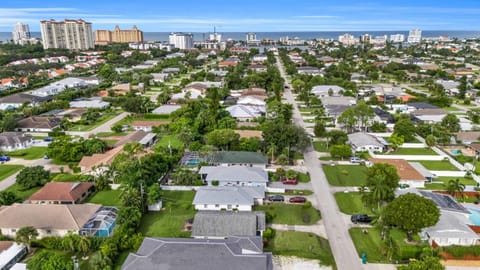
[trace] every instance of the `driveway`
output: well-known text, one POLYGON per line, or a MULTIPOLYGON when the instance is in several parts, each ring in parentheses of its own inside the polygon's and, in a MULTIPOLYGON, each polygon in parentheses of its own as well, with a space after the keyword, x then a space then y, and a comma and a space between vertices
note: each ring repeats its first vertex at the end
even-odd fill
MULTIPOLYGON (((322 218, 330 244, 338 269, 359 270, 364 268, 362 264, 348 232, 348 227, 343 216, 340 212, 333 196, 330 191, 330 187, 328 183, 319 161, 319 154, 311 147, 304 153, 305 161, 304 165, 306 166, 312 180, 311 184, 316 195, 317 203, 322 214, 322 218)), ((290 89, 284 90, 284 96, 287 102, 293 105, 293 121, 298 125, 305 128, 305 124, 290 89)), ((289 86, 285 72, 278 56, 276 57, 278 68, 287 85, 289 86)))
POLYGON ((75 136, 79 136, 84 138, 88 138, 91 135, 93 135, 104 132, 111 132, 111 127, 121 120, 131 114, 127 112, 123 112, 117 116, 97 127, 90 131, 83 132, 69 131, 66 132, 67 135, 75 136))
MULTIPOLYGON (((15 164, 27 166, 43 166, 45 169, 50 170, 53 168, 58 167, 57 165, 53 165, 51 164, 51 160, 41 159, 33 160, 11 159, 10 161, 5 164, 15 164)), ((18 172, 0 181, 0 191, 2 191, 8 188, 14 184, 15 184, 16 180, 16 176, 18 175, 18 172)), ((69 170, 68 166, 67 168, 66 166, 65 171, 69 170)))

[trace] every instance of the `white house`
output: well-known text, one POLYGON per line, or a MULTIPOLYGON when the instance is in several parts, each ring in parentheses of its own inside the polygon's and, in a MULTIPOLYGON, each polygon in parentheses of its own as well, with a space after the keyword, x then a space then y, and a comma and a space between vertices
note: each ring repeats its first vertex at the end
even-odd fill
POLYGON ((20 132, 3 132, 1 133, 0 134, 0 149, 3 151, 14 151, 28 148, 32 145, 34 141, 32 136, 31 135, 20 132))
POLYGON ((196 210, 205 210, 222 211, 220 210, 231 211, 235 210, 242 211, 252 211, 252 207, 256 204, 261 204, 265 196, 265 189, 261 187, 228 187, 224 186, 222 187, 203 187, 198 190, 192 203, 196 210))
POLYGON ((439 220, 436 225, 424 229, 422 233, 423 238, 428 240, 431 245, 434 243, 439 246, 449 246, 453 245, 464 246, 480 245, 480 236, 473 231, 467 224, 469 221, 465 213, 457 213, 449 211, 440 210, 441 215, 439 220))
POLYGON ((318 97, 333 96, 341 96, 345 90, 345 89, 339 86, 335 85, 317 85, 319 86, 314 86, 311 91, 312 93, 318 97))
POLYGON ((265 114, 265 107, 254 106, 248 105, 240 105, 236 104, 238 105, 233 105, 226 108, 226 109, 230 114, 232 117, 237 119, 240 121, 251 121, 265 114))
POLYGON ((381 152, 385 151, 389 144, 382 138, 377 137, 373 135, 363 132, 358 132, 356 133, 348 134, 348 142, 351 146, 353 151, 358 152, 368 151, 381 152))
POLYGON ((223 166, 205 166, 201 167, 199 173, 204 181, 211 187, 215 181, 218 182, 218 186, 259 186, 266 187, 268 182, 268 173, 264 169, 256 167, 238 166, 231 166, 227 167, 223 166))

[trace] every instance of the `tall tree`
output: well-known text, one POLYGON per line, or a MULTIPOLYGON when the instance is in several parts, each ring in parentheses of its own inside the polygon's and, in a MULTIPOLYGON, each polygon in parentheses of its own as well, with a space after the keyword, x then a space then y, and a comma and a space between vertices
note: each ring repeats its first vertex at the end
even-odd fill
POLYGON ((460 129, 460 121, 455 114, 448 114, 442 119, 441 124, 441 125, 445 127, 449 132, 454 133, 459 131, 460 129))
POLYGON ((36 166, 32 167, 27 167, 21 170, 19 174, 18 174, 16 178, 16 182, 20 187, 20 188, 24 190, 43 185, 49 180, 50 176, 50 172, 46 170, 41 166, 36 166))
POLYGON ((394 198, 394 193, 395 189, 399 186, 399 182, 400 178, 395 167, 392 165, 384 163, 377 163, 367 169, 367 181, 366 186, 369 188, 370 192, 364 194, 364 201, 368 202, 371 205, 375 205, 375 203, 379 209, 383 202, 391 202, 394 198))
POLYGON ((402 118, 395 124, 394 129, 394 133, 404 137, 405 142, 410 142, 414 140, 414 137, 416 133, 416 129, 414 123, 408 118, 402 118))
POLYGON ((16 235, 15 242, 23 244, 27 247, 27 251, 30 252, 31 248, 31 243, 39 236, 38 232, 35 228, 31 226, 26 226, 28 227, 23 227, 19 229, 16 233, 16 235))
POLYGON ((418 233, 421 229, 435 225, 438 221, 441 213, 435 203, 431 200, 415 194, 413 193, 409 193, 404 195, 399 196, 386 206, 384 214, 385 221, 389 224, 394 225, 406 232, 409 240, 412 240, 413 234, 418 233))
POLYGON ((448 183, 447 188, 448 193, 455 197, 459 194, 461 195, 465 189, 465 184, 461 183, 460 179, 456 178, 458 179, 453 180, 452 178, 448 183))

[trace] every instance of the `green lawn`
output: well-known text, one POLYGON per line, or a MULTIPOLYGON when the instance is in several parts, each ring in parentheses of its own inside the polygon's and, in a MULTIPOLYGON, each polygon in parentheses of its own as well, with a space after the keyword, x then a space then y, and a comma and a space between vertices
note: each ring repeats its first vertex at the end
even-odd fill
POLYGON ((391 155, 437 155, 437 153, 431 149, 429 148, 398 148, 397 150, 389 153, 391 155))
POLYGON ((311 233, 288 231, 275 231, 275 235, 273 239, 268 242, 264 249, 267 252, 271 252, 275 255, 292 256, 303 258, 320 260, 321 265, 335 265, 335 263, 328 240, 311 233))
POLYGON ((16 196, 20 198, 22 201, 27 199, 29 197, 34 193, 40 189, 42 187, 36 187, 31 189, 25 190, 20 190, 19 186, 16 184, 13 185, 6 189, 6 191, 10 191, 16 194, 16 196))
POLYGON ((429 161, 421 160, 423 161, 409 161, 412 162, 417 162, 423 165, 426 169, 436 171, 458 171, 458 168, 451 164, 449 160, 429 161))
POLYGON ((95 194, 87 200, 87 202, 92 203, 100 204, 106 206, 121 206, 120 196, 121 190, 108 190, 106 191, 100 191, 95 194))
POLYGON ((361 197, 363 196, 358 192, 351 192, 347 193, 343 192, 338 192, 334 194, 337 204, 341 212, 351 215, 356 214, 366 214, 371 215, 373 214, 370 208, 366 207, 362 201, 361 197))
POLYGON ((26 149, 9 152, 7 154, 8 156, 16 158, 19 158, 27 160, 33 160, 42 158, 46 154, 47 148, 45 147, 31 147, 27 149, 26 149))
POLYGON ((297 178, 298 182, 303 183, 311 182, 309 181, 311 180, 309 175, 305 173, 299 173, 297 178))
POLYGON ((172 148, 177 149, 183 148, 184 145, 182 141, 180 141, 176 135, 163 135, 165 136, 161 136, 160 139, 157 144, 158 145, 161 147, 168 147, 169 143, 170 144, 172 148))
POLYGON ((327 143, 322 141, 314 141, 313 144, 314 150, 318 152, 328 152, 327 143))
POLYGON ((190 237, 190 232, 183 231, 185 221, 194 217, 195 211, 192 203, 195 193, 192 191, 162 191, 163 210, 159 212, 149 212, 143 216, 139 231, 145 236, 150 237, 190 237))
POLYGON ((295 160, 299 160, 299 159, 303 160, 304 158, 304 157, 303 153, 296 151, 295 153, 294 151, 293 158, 295 160))
MULTIPOLYGON (((369 228, 367 234, 363 233, 364 228, 351 228, 349 231, 357 251, 360 257, 363 252, 365 252, 367 257, 367 261, 373 263, 388 263, 387 257, 385 255, 386 243, 381 241, 380 231, 375 228, 369 228)), ((413 258, 417 258, 421 253, 423 248, 427 246, 426 244, 421 244, 407 243, 405 240, 407 235, 400 230, 392 229, 390 233, 393 242, 393 246, 396 247, 392 260, 401 260, 413 258)), ((413 239, 418 240, 418 236, 413 239)))
POLYGON ((0 167, 0 181, 14 174, 18 171, 22 169, 25 166, 21 165, 13 165, 1 164, 0 167))
POLYGON ((97 122, 96 122, 93 124, 89 125, 85 125, 77 124, 73 123, 72 127, 69 128, 70 131, 88 131, 92 130, 97 127, 107 122, 112 119, 118 115, 117 113, 114 113, 110 114, 104 114, 98 118, 97 122))
POLYGON ((306 208, 300 204, 292 204, 276 203, 269 205, 255 206, 255 210, 261 211, 265 211, 267 216, 267 222, 274 224, 304 225, 308 225, 315 224, 321 217, 319 211, 313 207, 306 208), (268 216, 273 217, 269 220, 268 216))
POLYGON ((128 134, 124 132, 117 133, 115 132, 101 132, 94 135, 97 135, 95 136, 101 138, 115 136, 124 136, 128 134))
POLYGON ((116 145, 115 144, 119 141, 115 140, 104 140, 106 143, 108 147, 112 147, 116 145))
POLYGON ((438 177, 433 179, 433 183, 425 185, 425 189, 434 190, 445 190, 448 185, 450 180, 454 180, 459 179, 461 183, 467 186, 476 186, 477 182, 474 180, 469 178, 461 177, 438 177), (439 182, 441 183, 436 183, 439 182))
POLYGON ((334 186, 360 186, 366 184, 366 167, 358 165, 338 165, 334 166, 326 165, 322 167, 329 183, 334 186))

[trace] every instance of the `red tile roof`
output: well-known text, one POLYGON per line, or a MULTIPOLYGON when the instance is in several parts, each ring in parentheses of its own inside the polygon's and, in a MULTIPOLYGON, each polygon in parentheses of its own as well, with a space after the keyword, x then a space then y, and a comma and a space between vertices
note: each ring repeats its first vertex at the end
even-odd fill
POLYGON ((78 183, 74 182, 50 182, 27 199, 33 201, 76 201, 82 198, 82 194, 86 193, 95 183, 89 182, 82 182, 78 183))

